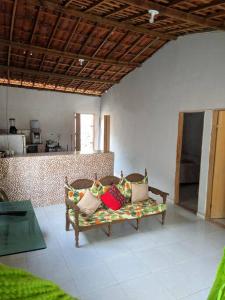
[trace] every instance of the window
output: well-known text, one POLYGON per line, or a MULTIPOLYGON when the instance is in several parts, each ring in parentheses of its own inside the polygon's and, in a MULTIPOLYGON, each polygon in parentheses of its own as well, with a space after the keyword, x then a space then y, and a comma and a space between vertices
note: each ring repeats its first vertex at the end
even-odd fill
POLYGON ((75 114, 75 148, 77 151, 86 152, 92 152, 94 149, 94 114, 75 114))

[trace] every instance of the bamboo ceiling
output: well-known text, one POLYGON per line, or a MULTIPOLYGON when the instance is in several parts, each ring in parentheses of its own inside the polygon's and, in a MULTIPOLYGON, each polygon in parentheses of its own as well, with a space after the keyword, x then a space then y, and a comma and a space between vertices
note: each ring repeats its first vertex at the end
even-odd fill
POLYGON ((225 29, 225 1, 217 0, 157 0, 153 1, 143 0, 33 0, 0 0, 0 84, 32 88, 52 90, 92 95, 101 95, 112 86, 117 83, 126 75, 138 67, 164 45, 168 42, 186 34, 225 29), (149 23, 148 9, 155 9, 159 11, 154 24, 149 23))

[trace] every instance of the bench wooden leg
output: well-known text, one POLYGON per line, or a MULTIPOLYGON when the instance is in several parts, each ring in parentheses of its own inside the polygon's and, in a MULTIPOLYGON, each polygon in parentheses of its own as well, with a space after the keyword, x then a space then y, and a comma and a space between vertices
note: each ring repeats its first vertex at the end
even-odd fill
POLYGON ((79 247, 79 229, 75 227, 75 241, 76 243, 75 244, 78 249, 79 247))
POLYGON ((166 212, 165 210, 162 214, 162 224, 163 226, 165 222, 166 212))
POLYGON ((109 223, 108 226, 108 237, 112 236, 111 235, 111 223, 109 223))
POLYGON ((66 214, 66 231, 69 231, 70 227, 70 221, 69 216, 67 211, 66 214))
POLYGON ((136 219, 136 230, 139 230, 139 227, 140 219, 136 219))

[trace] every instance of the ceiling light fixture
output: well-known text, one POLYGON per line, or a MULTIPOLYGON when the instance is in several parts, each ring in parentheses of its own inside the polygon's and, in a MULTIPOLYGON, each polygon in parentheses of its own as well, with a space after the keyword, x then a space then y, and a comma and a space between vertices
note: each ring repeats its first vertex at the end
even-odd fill
POLYGON ((84 61, 85 60, 80 58, 79 60, 80 66, 82 66, 84 62, 84 61))
POLYGON ((152 25, 154 23, 155 17, 156 16, 160 13, 159 12, 158 10, 154 10, 150 9, 151 10, 148 10, 149 15, 150 13, 150 17, 149 21, 152 25))

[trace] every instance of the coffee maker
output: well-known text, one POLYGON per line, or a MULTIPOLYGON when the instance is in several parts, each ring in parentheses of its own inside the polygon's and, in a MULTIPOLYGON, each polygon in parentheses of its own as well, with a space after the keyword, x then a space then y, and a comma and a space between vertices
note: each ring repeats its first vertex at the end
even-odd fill
POLYGON ((38 120, 32 120, 30 121, 31 135, 31 143, 34 144, 41 144, 41 133, 40 124, 38 120))

